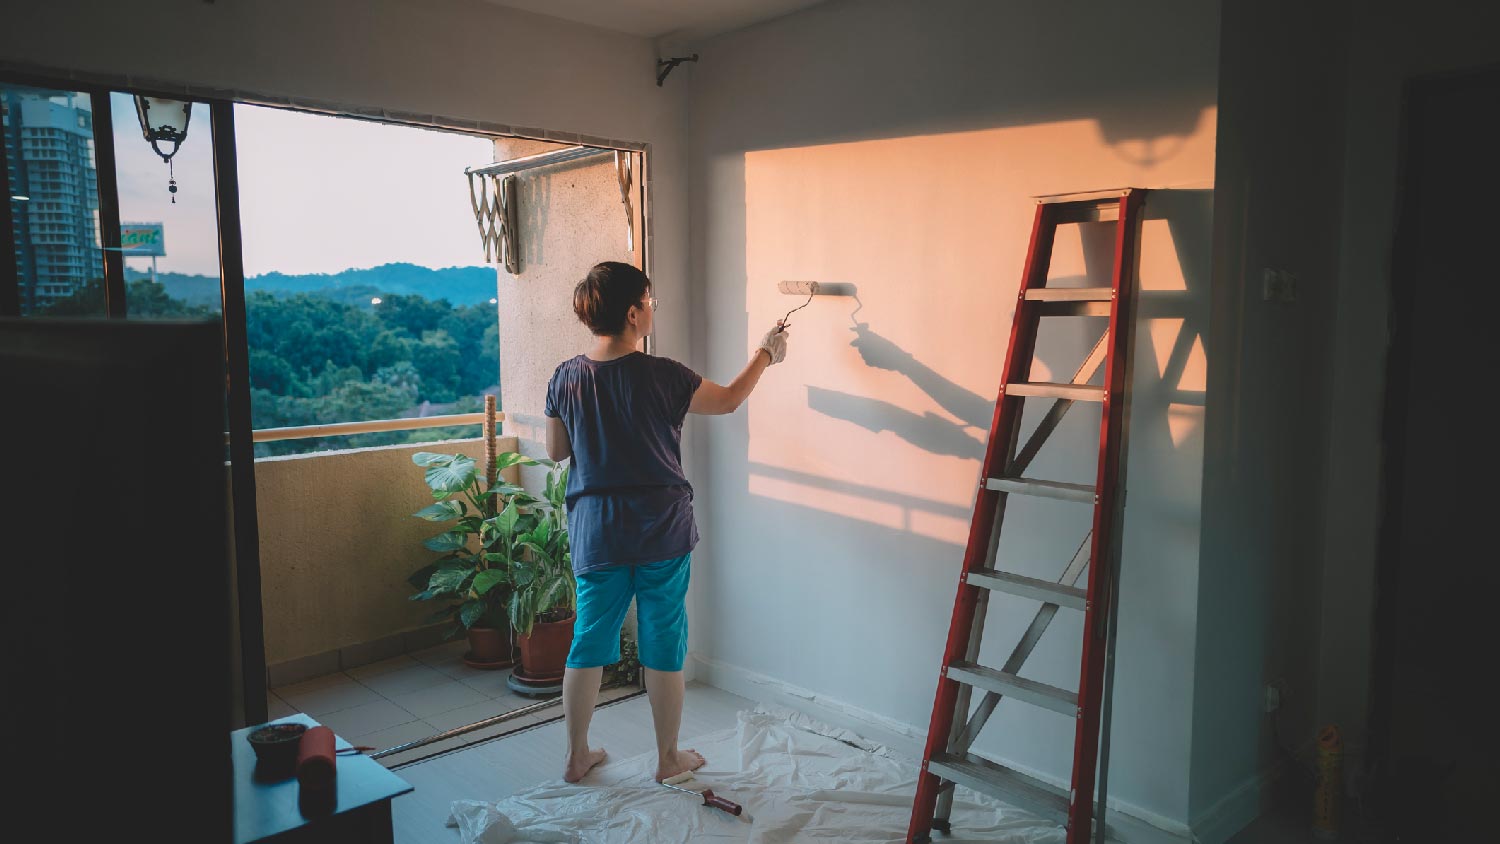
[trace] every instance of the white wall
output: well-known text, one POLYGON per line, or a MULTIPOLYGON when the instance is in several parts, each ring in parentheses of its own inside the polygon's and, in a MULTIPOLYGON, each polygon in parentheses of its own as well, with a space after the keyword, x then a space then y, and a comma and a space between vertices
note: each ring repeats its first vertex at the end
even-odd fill
MULTIPOLYGON (((693 652, 708 677, 734 688, 807 700, 816 712, 847 715, 910 746, 926 731, 973 495, 1034 209, 1033 195, 1132 185, 1157 189, 1143 233, 1143 288, 1126 533, 1112 791, 1138 814, 1181 830, 1188 808, 1207 329, 1218 25, 1216 5, 1194 2, 1091 6, 1084 12, 1045 2, 914 4, 882 0, 832 3, 702 44, 690 99, 693 275, 702 282, 694 347, 710 378, 727 379, 743 365, 753 340, 796 301, 775 292, 781 278, 853 284, 859 298, 819 298, 792 318, 791 350, 737 415, 695 423, 706 435, 707 486, 699 485, 707 539, 695 569, 700 614, 713 620, 693 652)), ((1071 721, 1004 702, 980 748, 1051 777, 1066 778, 1071 762, 1071 721)), ((1055 576, 1084 535, 1087 510, 1012 500, 1008 543, 1018 569, 1055 576)), ((1032 470, 1037 477, 1091 480, 1099 411, 1076 409, 1032 470)), ((1108 228, 1059 233, 1053 278, 1102 283, 1110 258, 1108 228)), ((1026 676, 1076 688, 1081 625, 1064 613, 1033 657, 1026 676)), ((998 666, 1036 604, 995 596, 983 660, 998 666)), ((1042 366, 1066 381, 1094 338, 1077 327, 1044 332, 1042 366)))
POLYGON ((1280 719, 1284 744, 1296 747, 1312 737, 1317 678, 1317 626, 1323 424, 1329 383, 1327 366, 1339 268, 1337 238, 1341 181, 1344 18, 1336 6, 1234 1, 1223 6, 1221 57, 1209 396, 1204 453, 1203 527, 1194 701, 1191 811, 1195 829, 1204 841, 1221 841, 1260 813, 1278 763, 1262 698, 1265 683, 1283 679, 1287 690, 1280 719), (1290 303, 1262 299, 1262 274, 1264 268, 1292 271, 1298 278, 1297 301, 1290 303))

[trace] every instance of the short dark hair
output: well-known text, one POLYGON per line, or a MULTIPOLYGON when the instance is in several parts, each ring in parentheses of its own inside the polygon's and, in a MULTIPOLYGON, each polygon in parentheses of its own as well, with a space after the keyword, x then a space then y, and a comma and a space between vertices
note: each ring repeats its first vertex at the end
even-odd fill
POLYGON ((639 269, 627 263, 609 261, 596 264, 575 287, 573 305, 576 314, 595 336, 613 336, 621 334, 625 329, 627 313, 631 306, 638 306, 651 285, 650 279, 639 269))

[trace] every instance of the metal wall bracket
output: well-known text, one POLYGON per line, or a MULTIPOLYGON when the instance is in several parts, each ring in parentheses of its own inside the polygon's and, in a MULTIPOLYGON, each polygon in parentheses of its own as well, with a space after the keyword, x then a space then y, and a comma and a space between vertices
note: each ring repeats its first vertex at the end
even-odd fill
POLYGON ((675 57, 667 59, 657 59, 657 70, 656 83, 659 88, 663 85, 664 80, 671 71, 678 65, 685 62, 697 62, 699 59, 699 54, 695 53, 687 57, 675 57))

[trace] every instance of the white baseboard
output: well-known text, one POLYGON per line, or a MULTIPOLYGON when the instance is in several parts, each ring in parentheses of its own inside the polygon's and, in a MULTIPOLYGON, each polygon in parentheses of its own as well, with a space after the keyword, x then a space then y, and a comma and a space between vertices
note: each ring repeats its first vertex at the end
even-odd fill
POLYGON ((1191 826, 1195 839, 1195 844, 1222 844, 1257 818, 1263 812, 1265 795, 1280 772, 1279 766, 1275 771, 1261 774, 1246 780, 1193 820, 1191 826))
MULTIPOLYGON (((926 729, 866 709, 744 668, 695 653, 689 655, 689 677, 757 702, 776 704, 795 710, 834 726, 845 728, 913 759, 920 760, 926 740, 926 729)), ((1108 825, 1124 844, 1193 844, 1195 832, 1188 825, 1127 802, 1110 799, 1108 825)), ((1051 775, 1001 759, 996 759, 1012 768, 1065 789, 1070 785, 1051 775)))

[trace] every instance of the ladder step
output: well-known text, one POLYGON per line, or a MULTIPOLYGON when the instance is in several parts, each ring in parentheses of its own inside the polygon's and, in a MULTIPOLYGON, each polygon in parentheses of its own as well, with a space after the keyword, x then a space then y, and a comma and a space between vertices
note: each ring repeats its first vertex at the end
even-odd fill
POLYGON ((948 669, 948 677, 959 682, 1061 713, 1075 718, 1078 714, 1077 694, 1068 690, 1020 677, 1014 674, 997 670, 970 662, 960 660, 951 664, 948 669))
POLYGON ((1069 796, 1068 792, 1030 776, 970 754, 957 755, 944 752, 933 755, 928 764, 928 771, 943 779, 950 780, 975 791, 1017 806, 1062 824, 1066 823, 1069 807, 1069 796))
POLYGON ((1026 290, 1024 296, 1025 300, 1044 302, 1109 302, 1113 297, 1113 289, 1109 287, 1090 287, 1068 288, 1039 287, 1026 290))
POLYGON ((973 585, 1082 611, 1087 609, 1087 594, 1085 590, 1057 583, 992 569, 978 569, 967 574, 966 580, 973 585))
POLYGON ((1096 498, 1095 488, 1091 485, 1077 484, 1012 477, 995 477, 986 480, 986 487, 992 490, 1092 504, 1096 498))
POLYGON ((1006 392, 1011 395, 1063 399, 1080 401, 1103 402, 1105 390, 1101 387, 1082 384, 1047 382, 1020 382, 1007 385, 1006 392))

